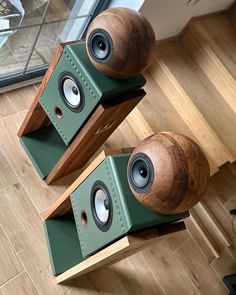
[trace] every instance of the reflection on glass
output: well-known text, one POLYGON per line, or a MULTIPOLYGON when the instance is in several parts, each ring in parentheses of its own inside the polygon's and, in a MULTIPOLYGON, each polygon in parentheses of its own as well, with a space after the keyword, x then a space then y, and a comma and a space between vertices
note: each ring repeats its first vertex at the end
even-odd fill
POLYGON ((45 25, 44 24, 37 42, 31 59, 27 70, 31 70, 36 67, 35 60, 35 59, 40 60, 40 64, 37 64, 37 68, 40 66, 44 66, 50 63, 51 60, 54 54, 57 44, 61 42, 61 41, 60 37, 66 22, 60 22, 56 23, 53 23, 45 25))
POLYGON ((13 73, 17 73, 23 70, 23 66, 19 63, 17 61, 8 47, 6 43, 5 43, 1 49, 0 47, 0 78, 4 78, 4 77, 13 73))
POLYGON ((13 74, 24 73, 25 70, 36 70, 49 64, 54 54, 56 45, 59 43, 81 38, 100 0, 13 0, 0 0, 0 80, 4 77, 13 74))
MULTIPOLYGON (((34 41, 40 27, 31 27, 33 28, 19 29, 13 34, 9 36, 7 41, 0 49, 0 63, 1 61, 0 71, 1 75, 8 74, 16 72, 23 71, 33 46, 34 41)), ((34 63, 38 65, 39 61, 35 56, 32 56, 32 60, 34 60, 34 63)))

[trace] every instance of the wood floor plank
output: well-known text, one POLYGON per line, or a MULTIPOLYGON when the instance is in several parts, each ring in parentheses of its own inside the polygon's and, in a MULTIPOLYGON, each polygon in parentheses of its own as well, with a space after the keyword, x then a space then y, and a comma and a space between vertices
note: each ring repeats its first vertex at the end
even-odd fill
POLYGON ((214 271, 211 268, 207 260, 201 252, 195 242, 190 238, 185 244, 176 251, 175 255, 178 259, 180 263, 184 268, 186 272, 190 277, 192 282, 198 290, 200 294, 205 295, 205 294, 212 295, 216 295, 227 294, 226 290, 214 271))
POLYGON ((12 169, 8 163, 6 159, 0 150, 0 168, 1 166, 0 173, 0 190, 6 187, 16 183, 17 182, 17 178, 12 169))
POLYGON ((98 271, 95 273, 88 274, 87 277, 94 290, 99 294, 119 294, 130 295, 130 294, 126 288, 122 283, 120 279, 114 272, 109 269, 105 269, 98 271))
POLYGON ((230 238, 233 239, 235 238, 235 235, 232 230, 231 222, 231 218, 225 207, 222 204, 219 199, 216 195, 214 191, 209 187, 204 197, 203 201, 214 214, 214 217, 218 222, 230 238))
MULTIPOLYGON (((236 115, 236 103, 235 99, 236 87, 236 81, 234 77, 225 66, 223 62, 210 46, 208 42, 197 30, 193 30, 190 28, 184 35, 181 39, 182 43, 196 61, 211 82, 216 88, 222 97, 236 115)), ((227 39, 224 41, 227 42, 227 39)))
POLYGON ((128 291, 130 295, 134 294, 139 295, 160 295, 158 294, 164 295, 164 293, 152 272, 146 264, 145 261, 140 253, 134 255, 115 264, 111 268, 119 278, 128 291))
POLYGON ((232 198, 236 195, 236 191, 234 189, 227 180, 224 176, 224 174, 220 171, 217 173, 212 177, 211 178, 209 182, 209 185, 214 192, 217 196, 223 205, 232 198))
POLYGON ((22 265, 11 246, 11 245, 5 234, 3 230, 0 225, 0 276, 0 286, 4 284, 4 283, 12 278, 24 270, 23 266, 22 265))
POLYGON ((34 168, 32 163, 26 154, 19 142, 19 139, 16 134, 18 130, 20 124, 26 112, 22 112, 12 116, 0 120, 0 148, 11 166, 31 198, 32 201, 38 212, 40 213, 44 211, 61 195, 65 188, 63 181, 59 182, 52 186, 48 186, 41 179, 34 168))
POLYGON ((186 92, 181 86, 175 77, 168 68, 166 64, 162 59, 157 57, 155 60, 156 66, 153 72, 153 76, 156 82, 162 89, 165 94, 168 98, 171 103, 194 134, 197 138, 200 145, 206 153, 208 157, 213 159, 216 166, 218 167, 225 163, 229 161, 235 160, 228 150, 221 141, 217 134, 209 124, 203 115, 192 101, 190 97, 186 92))
POLYGON ((235 159, 236 157, 236 141, 232 134, 236 128, 236 115, 228 105, 220 94, 199 66, 185 48, 177 41, 173 41, 157 47, 157 54, 165 63, 170 71, 198 109, 213 129, 230 152, 235 159))
MULTIPOLYGON (((31 278, 40 294, 63 294, 68 288, 56 285, 55 280, 51 273, 50 264, 47 249, 46 242, 43 231, 43 226, 41 218, 35 209, 26 193, 19 183, 1 191, 0 213, 0 223, 4 228, 5 232, 9 238, 14 248, 27 271, 30 273, 31 278)), ((11 295, 15 293, 7 293, 11 295)))
MULTIPOLYGON (((168 244, 170 249, 174 252, 190 237, 189 233, 186 229, 185 231, 180 231, 182 232, 177 233, 171 237, 168 237, 166 241, 167 241, 168 244)), ((186 220, 188 219, 185 219, 185 226, 186 224, 186 220)))
POLYGON ((221 254, 221 257, 217 259, 211 263, 212 268, 213 268, 221 279, 226 275, 232 274, 236 272, 236 260, 234 259, 233 259, 232 255, 229 250, 229 249, 226 248, 221 254))
POLYGON ((199 294, 197 290, 191 283, 190 279, 181 267, 172 253, 172 251, 170 250, 166 241, 163 241, 152 247, 144 250, 141 252, 145 260, 154 274, 157 278, 163 288, 165 293, 169 295, 177 295, 181 294, 186 295, 195 294, 199 294))
POLYGON ((218 15, 214 15, 210 17, 203 19, 200 21, 193 22, 191 25, 191 29, 194 34, 198 34, 202 39, 207 41, 210 46, 223 63, 226 68, 236 79, 236 44, 235 31, 229 18, 227 14, 223 14, 218 15))
POLYGON ((39 294, 35 288, 27 273, 25 271, 18 276, 10 281, 6 284, 4 286, 0 287, 0 295, 9 295, 13 294, 22 295, 37 295, 39 294))
POLYGON ((209 263, 211 262, 218 257, 218 254, 214 250, 213 245, 211 245, 209 240, 204 237, 201 231, 199 231, 199 225, 196 225, 192 219, 193 218, 189 218, 185 221, 187 229, 192 238, 199 246, 202 252, 203 252, 207 259, 209 263))
POLYGON ((36 89, 32 86, 28 86, 19 89, 7 92, 6 94, 8 98, 18 113, 19 112, 28 109, 32 102, 36 94, 36 89))
POLYGON ((13 114, 17 112, 16 111, 10 102, 8 98, 5 94, 0 94, 0 119, 2 118, 13 114))

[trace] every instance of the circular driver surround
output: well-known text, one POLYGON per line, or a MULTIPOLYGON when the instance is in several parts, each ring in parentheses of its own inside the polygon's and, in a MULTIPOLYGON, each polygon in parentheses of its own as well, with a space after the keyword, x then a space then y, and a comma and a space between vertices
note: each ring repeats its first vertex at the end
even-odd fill
POLYGON ((112 200, 108 189, 104 182, 100 181, 96 181, 93 186, 91 192, 91 210, 95 223, 100 230, 104 232, 108 231, 111 225, 113 217, 113 209, 112 200))
POLYGON ((137 153, 130 159, 128 167, 128 177, 129 183, 134 190, 139 193, 144 193, 148 191, 151 187, 153 183, 154 179, 154 168, 152 162, 148 156, 146 154, 142 153, 137 153))
POLYGON ((59 77, 59 91, 62 99, 64 103, 68 108, 74 112, 80 112, 83 110, 85 103, 85 98, 83 89, 80 82, 79 81, 75 76, 75 75, 69 72, 63 72, 59 77))
POLYGON ((113 50, 113 44, 112 40, 110 36, 105 30, 101 29, 94 29, 90 34, 88 38, 88 42, 87 44, 89 52, 91 56, 96 62, 101 63, 106 63, 111 58, 113 50))

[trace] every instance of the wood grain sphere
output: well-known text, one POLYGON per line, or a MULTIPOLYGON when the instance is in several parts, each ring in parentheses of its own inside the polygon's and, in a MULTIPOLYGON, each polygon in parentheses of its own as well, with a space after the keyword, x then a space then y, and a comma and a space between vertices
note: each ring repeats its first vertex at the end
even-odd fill
POLYGON ((104 74, 112 77, 121 78, 127 78, 138 74, 144 70, 150 63, 154 54, 155 46, 155 35, 152 27, 148 21, 139 13, 133 10, 126 8, 112 8, 104 11, 93 20, 88 29, 86 36, 86 45, 88 56, 95 67, 104 74))
POLYGON ((206 157, 198 144, 186 136, 175 132, 161 132, 153 135, 141 142, 133 152, 130 158, 128 168, 128 181, 131 189, 135 197, 145 206, 159 213, 166 214, 171 214, 183 212, 190 209, 200 201, 206 189, 208 180, 210 175, 210 171, 209 164, 206 157))

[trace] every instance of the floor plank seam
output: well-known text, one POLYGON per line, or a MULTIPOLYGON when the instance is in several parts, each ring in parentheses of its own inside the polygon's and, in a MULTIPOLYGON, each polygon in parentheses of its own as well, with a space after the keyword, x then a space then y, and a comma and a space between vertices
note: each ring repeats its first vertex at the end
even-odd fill
MULTIPOLYGON (((211 262, 208 261, 208 257, 207 256, 198 244, 196 240, 193 236, 189 230, 188 232, 189 234, 192 239, 195 243, 197 246, 199 250, 200 248, 200 251, 204 256, 210 265, 211 262)), ((198 230, 197 228, 197 231, 200 231, 198 230)), ((201 236, 201 233, 199 232, 200 234, 201 236)), ((214 258, 217 259, 217 258, 218 257, 214 258)), ((207 246, 208 248, 208 245, 207 246)))
MULTIPOLYGON (((24 272, 26 272, 26 273, 31 281, 32 281, 32 283, 35 289, 38 293, 39 294, 40 294, 34 283, 34 282, 31 277, 28 271, 17 252, 13 246, 10 239, 9 238, 3 227, 2 228, 2 229, 7 239, 13 250, 15 254, 19 260, 24 269, 20 274, 24 272)), ((8 280, 7 282, 11 281, 12 280, 8 280)), ((15 275, 14 279, 16 277, 15 275)))
MULTIPOLYGON (((193 288, 197 293, 197 294, 201 295, 200 291, 198 289, 195 285, 191 278, 188 274, 178 257, 175 256, 177 255, 175 255, 179 249, 184 246, 187 242, 191 240, 191 237, 189 237, 182 243, 183 244, 174 251, 172 251, 173 253, 173 255, 177 263, 186 275, 189 280, 189 281, 193 288)), ((169 246, 170 245, 167 245, 170 250, 171 250, 169 246)))
POLYGON ((168 295, 165 291, 163 287, 159 281, 158 277, 155 274, 152 270, 148 263, 147 262, 145 258, 145 256, 141 251, 140 255, 142 258, 142 259, 147 267, 149 269, 153 276, 156 281, 165 295, 168 295))
MULTIPOLYGON (((42 222, 41 212, 38 212, 38 211, 31 198, 26 188, 22 182, 20 181, 19 177, 14 168, 9 161, 7 156, 6 156, 4 152, 0 147, 0 150, 7 161, 10 167, 13 171, 16 176, 17 180, 18 180, 16 184, 19 183, 21 185, 30 201, 30 202, 36 211, 38 216, 39 216, 39 217, 42 222)), ((8 186, 10 187, 13 185, 8 186)))
POLYGON ((0 286, 0 291, 2 287, 3 287, 15 279, 19 276, 23 274, 23 273, 27 271, 25 269, 23 270, 17 274, 7 281, 5 282, 1 285, 0 286))
POLYGON ((5 93, 6 96, 9 102, 15 111, 17 114, 18 112, 11 100, 8 95, 8 93, 5 93))

